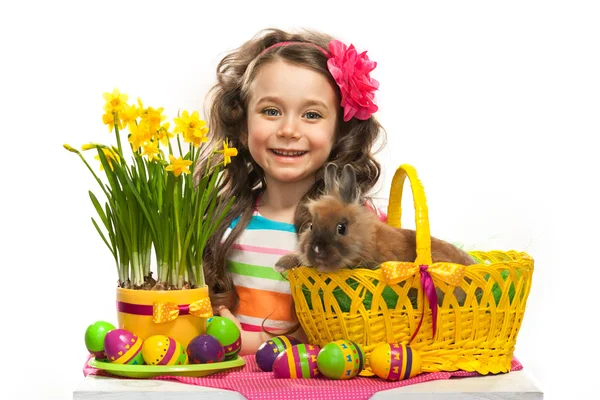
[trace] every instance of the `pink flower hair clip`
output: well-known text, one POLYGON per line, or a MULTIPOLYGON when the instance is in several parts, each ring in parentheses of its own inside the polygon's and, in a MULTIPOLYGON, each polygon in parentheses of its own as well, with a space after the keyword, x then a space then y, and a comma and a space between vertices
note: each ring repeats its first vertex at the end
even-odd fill
POLYGON ((373 92, 379 88, 379 82, 370 77, 370 72, 376 67, 377 63, 369 59, 365 51, 359 54, 353 45, 348 46, 337 40, 332 40, 329 44, 329 58, 327 65, 329 70, 340 89, 341 95, 341 105, 344 110, 344 121, 348 121, 354 117, 360 120, 367 120, 373 113, 377 112, 378 107, 373 101, 375 96, 373 92))

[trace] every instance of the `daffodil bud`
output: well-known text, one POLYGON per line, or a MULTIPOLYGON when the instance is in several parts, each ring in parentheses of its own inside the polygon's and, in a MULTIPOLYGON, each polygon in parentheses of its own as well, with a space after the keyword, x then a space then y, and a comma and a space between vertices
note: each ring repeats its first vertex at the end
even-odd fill
POLYGON ((67 144, 63 144, 63 147, 67 150, 71 152, 73 152, 79 154, 79 151, 67 144))
POLYGON ((82 145, 82 150, 84 151, 99 148, 97 147, 103 148, 107 147, 106 146, 102 144, 96 143, 90 143, 82 145))

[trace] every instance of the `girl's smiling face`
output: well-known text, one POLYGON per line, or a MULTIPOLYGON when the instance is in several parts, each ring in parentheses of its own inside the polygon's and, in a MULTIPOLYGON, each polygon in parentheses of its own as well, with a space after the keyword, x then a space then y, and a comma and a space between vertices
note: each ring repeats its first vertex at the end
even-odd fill
POLYGON ((316 171, 323 166, 328 159, 334 142, 338 112, 339 101, 333 87, 325 77, 310 69, 279 60, 262 65, 250 87, 247 111, 247 145, 251 155, 256 162, 264 171, 267 184, 288 183, 303 183, 310 187, 314 181, 316 171))

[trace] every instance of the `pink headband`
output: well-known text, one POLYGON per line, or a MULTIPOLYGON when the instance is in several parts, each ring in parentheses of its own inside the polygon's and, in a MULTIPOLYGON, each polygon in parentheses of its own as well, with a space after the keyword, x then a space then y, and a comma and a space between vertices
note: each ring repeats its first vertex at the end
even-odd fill
POLYGON ((365 52, 359 54, 352 44, 348 47, 338 40, 331 40, 329 44, 329 52, 314 43, 295 41, 285 41, 274 44, 262 51, 259 56, 263 55, 270 50, 274 48, 292 45, 307 45, 316 48, 328 57, 327 65, 329 71, 339 87, 342 98, 341 105, 344 110, 344 121, 348 121, 354 117, 360 120, 366 120, 379 109, 374 103, 374 91, 378 89, 380 83, 370 77, 370 72, 376 67, 377 63, 369 59, 365 52))

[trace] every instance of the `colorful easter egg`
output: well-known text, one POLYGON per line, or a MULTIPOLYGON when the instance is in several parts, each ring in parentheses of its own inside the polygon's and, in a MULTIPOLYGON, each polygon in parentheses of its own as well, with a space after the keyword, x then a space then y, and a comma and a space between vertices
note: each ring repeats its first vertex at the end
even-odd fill
POLYGON ((88 351, 98 360, 104 360, 108 358, 104 349, 104 342, 106 334, 110 331, 116 329, 115 326, 108 322, 104 321, 97 321, 87 327, 85 334, 85 344, 88 351))
POLYGON ((184 346, 171 337, 164 335, 154 335, 147 338, 144 342, 142 348, 142 353, 145 363, 151 365, 184 365, 188 363, 188 358, 186 350, 184 346))
POLYGON ((365 363, 365 354, 362 348, 358 343, 350 341, 351 344, 355 346, 356 349, 359 356, 359 373, 364 369, 365 363))
POLYGON ((317 359, 317 365, 321 373, 325 376, 331 379, 339 379, 343 380, 352 378, 361 372, 364 362, 362 362, 362 351, 357 349, 358 345, 352 342, 345 340, 338 340, 329 343, 322 348, 319 353, 317 359))
POLYGON ((141 365, 145 363, 142 354, 142 339, 133 333, 123 329, 115 329, 108 332, 105 337, 104 346, 107 357, 109 362, 117 364, 124 364, 141 365))
POLYGON ((382 343, 373 350, 370 355, 370 366, 372 371, 381 378, 390 381, 395 381, 402 380, 414 377, 421 372, 421 359, 418 352, 403 344, 395 343, 382 343))
POLYGON ((297 344, 285 350, 278 355, 273 364, 272 368, 275 378, 289 378, 293 379, 302 378, 312 378, 320 374, 317 364, 317 358, 318 354, 321 349, 317 346, 306 344, 297 344))
POLYGON ((257 364, 261 370, 268 372, 272 371, 273 364, 275 360, 280 353, 294 345, 301 344, 301 342, 292 336, 282 335, 271 338, 262 344, 257 351, 255 357, 257 364))
POLYGON ((206 329, 206 334, 210 335, 217 339, 221 343, 225 350, 225 355, 224 360, 230 360, 236 358, 241 348, 241 332, 234 322, 224 317, 217 316, 213 316, 206 329))
POLYGON ((187 346, 187 352, 190 364, 212 363, 224 361, 225 351, 219 340, 209 334, 202 334, 193 338, 187 346))

